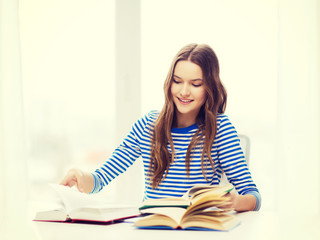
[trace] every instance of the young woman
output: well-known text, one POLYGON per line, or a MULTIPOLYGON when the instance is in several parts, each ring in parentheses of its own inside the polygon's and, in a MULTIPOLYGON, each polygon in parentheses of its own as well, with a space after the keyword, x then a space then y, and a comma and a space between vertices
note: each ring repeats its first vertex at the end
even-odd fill
POLYGON ((218 185, 224 171, 230 183, 234 185, 237 193, 231 193, 232 205, 236 211, 260 210, 261 197, 248 169, 240 144, 237 133, 227 116, 223 114, 226 107, 227 94, 219 76, 219 64, 215 52, 207 45, 190 44, 182 48, 175 57, 173 61, 164 85, 165 97, 165 103, 161 112, 152 111, 136 122, 123 142, 103 165, 93 173, 84 172, 78 169, 71 169, 60 183, 67 186, 76 185, 81 192, 92 193, 98 192, 114 178, 125 171, 141 155, 144 164, 145 178, 145 199, 178 196, 182 196, 188 189, 197 184, 218 185))

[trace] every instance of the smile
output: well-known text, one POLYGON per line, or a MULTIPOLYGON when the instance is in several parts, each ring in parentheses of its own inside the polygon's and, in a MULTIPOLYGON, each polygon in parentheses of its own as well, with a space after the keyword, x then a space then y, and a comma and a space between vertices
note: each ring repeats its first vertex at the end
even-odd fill
POLYGON ((183 104, 188 104, 192 102, 194 100, 185 99, 181 99, 177 97, 180 103, 183 104))

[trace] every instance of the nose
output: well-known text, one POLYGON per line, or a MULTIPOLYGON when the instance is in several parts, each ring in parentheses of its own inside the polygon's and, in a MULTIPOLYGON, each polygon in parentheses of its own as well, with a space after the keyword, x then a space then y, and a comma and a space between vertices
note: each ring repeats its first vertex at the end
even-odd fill
POLYGON ((183 84, 181 89, 180 92, 181 97, 188 97, 190 94, 190 90, 188 84, 183 84))

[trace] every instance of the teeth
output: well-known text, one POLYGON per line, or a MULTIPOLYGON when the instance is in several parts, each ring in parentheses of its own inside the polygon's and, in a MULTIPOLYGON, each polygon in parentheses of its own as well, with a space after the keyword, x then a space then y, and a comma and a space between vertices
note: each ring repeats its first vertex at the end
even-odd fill
POLYGON ((185 103, 191 102, 193 100, 183 100, 181 99, 179 100, 185 103))

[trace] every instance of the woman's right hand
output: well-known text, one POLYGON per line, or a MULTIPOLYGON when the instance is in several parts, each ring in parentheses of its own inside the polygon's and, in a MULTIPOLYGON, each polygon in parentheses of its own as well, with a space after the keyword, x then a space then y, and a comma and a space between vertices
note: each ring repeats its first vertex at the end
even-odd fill
POLYGON ((82 170, 75 168, 73 168, 69 170, 66 175, 60 183, 62 185, 72 187, 73 187, 75 184, 80 192, 89 193, 93 190, 94 186, 94 179, 92 175, 90 173, 81 171, 82 170))

